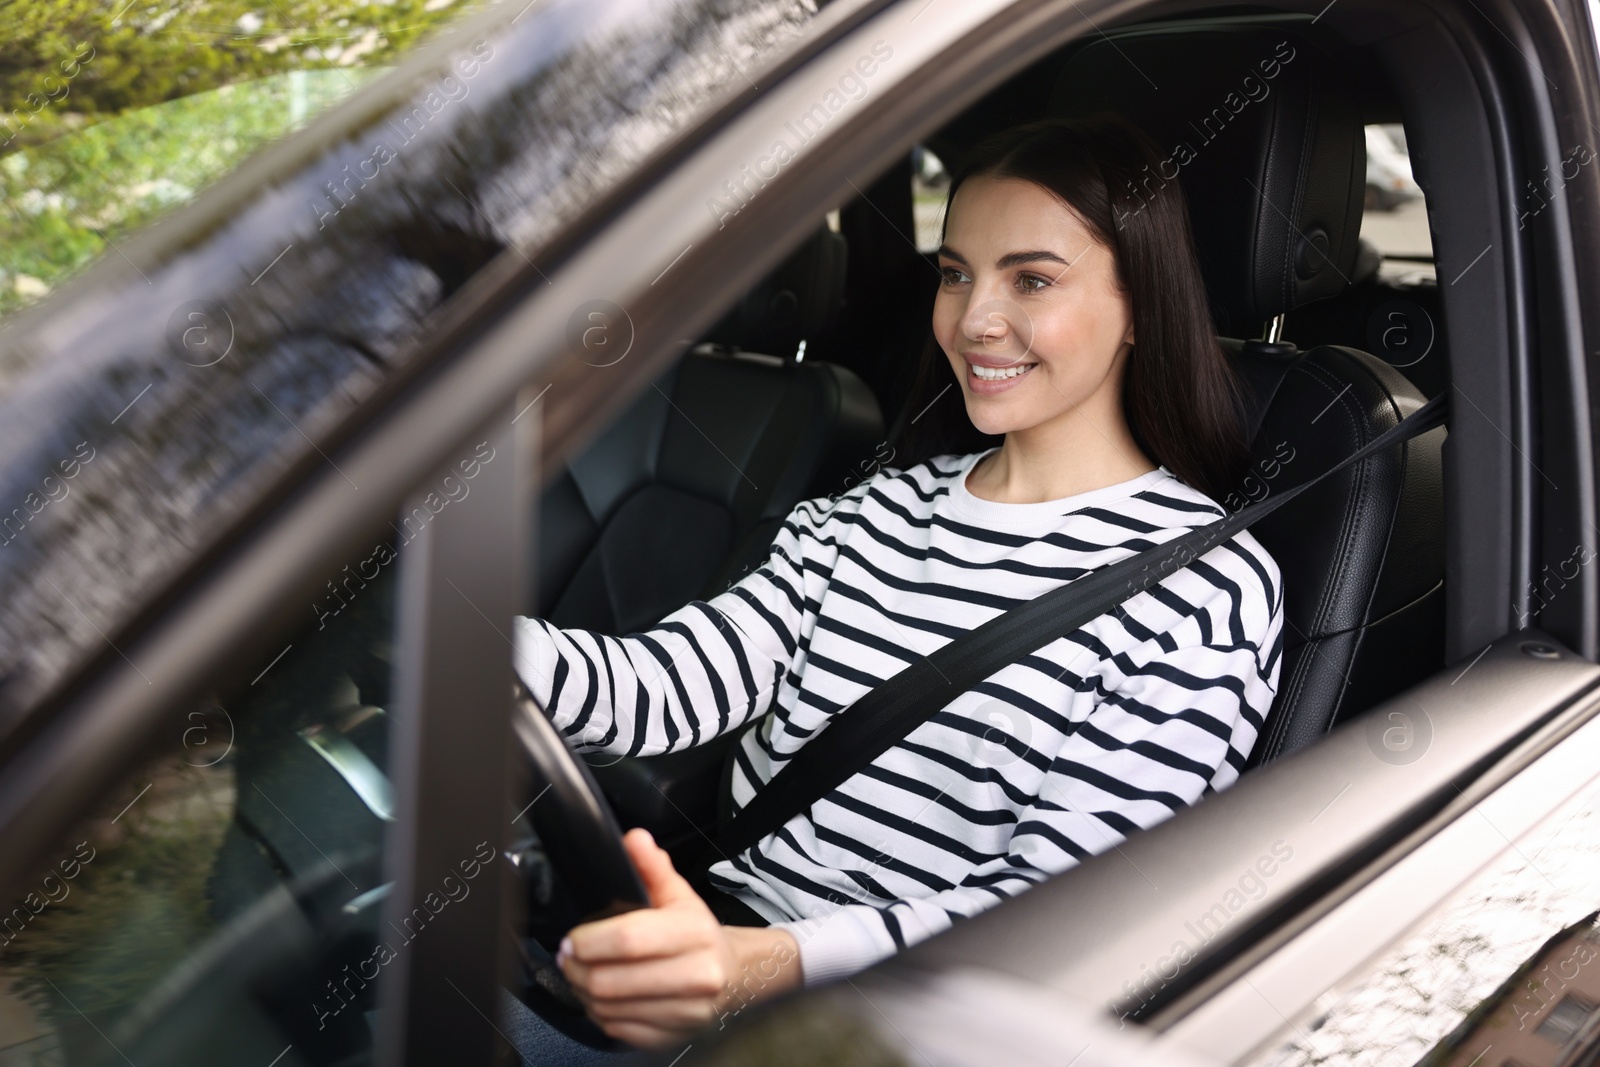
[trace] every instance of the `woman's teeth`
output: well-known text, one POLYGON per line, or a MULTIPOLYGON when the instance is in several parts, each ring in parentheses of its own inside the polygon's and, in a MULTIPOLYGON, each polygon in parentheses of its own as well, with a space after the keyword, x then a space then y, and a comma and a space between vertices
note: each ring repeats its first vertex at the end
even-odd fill
POLYGON ((992 368, 974 364, 970 365, 975 376, 982 380, 997 381, 1019 376, 1036 364, 1028 363, 1005 368, 992 368))

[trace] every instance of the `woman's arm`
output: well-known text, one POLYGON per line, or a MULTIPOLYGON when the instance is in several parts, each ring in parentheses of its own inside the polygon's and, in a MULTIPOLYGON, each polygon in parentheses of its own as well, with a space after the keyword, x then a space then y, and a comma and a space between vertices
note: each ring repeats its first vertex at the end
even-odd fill
POLYGON ((515 666, 526 687, 576 748, 632 756, 657 754, 691 747, 738 727, 767 711, 816 618, 805 605, 818 603, 835 559, 838 504, 860 495, 854 492, 834 502, 819 498, 797 504, 776 535, 766 563, 708 602, 695 599, 648 630, 617 638, 582 629, 561 629, 541 619, 518 617, 514 620, 515 666))
MULTIPOLYGON (((883 905, 847 904, 819 918, 755 928, 723 927, 642 829, 628 832, 626 843, 654 906, 573 928, 557 959, 590 1015, 613 1037, 650 1047, 673 1044, 715 1021, 723 1025, 746 1006, 790 990, 845 977, 988 908, 1120 842, 1133 828, 1151 826, 1236 776, 1232 766, 1246 757, 1274 695, 1281 638, 1275 627, 1269 657, 1249 645, 1203 644, 1165 652, 1122 673, 1086 721, 1061 744, 1037 799, 1019 814, 1006 852, 974 868, 960 885, 883 905)), ((892 847, 869 876, 881 879, 894 864, 892 847)))

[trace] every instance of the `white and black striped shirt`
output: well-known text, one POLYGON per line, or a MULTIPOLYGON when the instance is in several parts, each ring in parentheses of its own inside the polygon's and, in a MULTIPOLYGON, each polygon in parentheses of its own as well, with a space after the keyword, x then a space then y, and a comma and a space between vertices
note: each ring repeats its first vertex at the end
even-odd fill
MULTIPOLYGON (((1089 624, 1000 671, 960 697, 778 833, 710 871, 711 881, 796 936, 807 985, 855 972, 1045 879, 1236 780, 1276 693, 1282 650, 1283 603, 1280 569, 1247 531, 1089 624)), ((974 497, 964 479, 984 453, 942 456, 906 469, 887 469, 837 497, 803 501, 789 514, 764 565, 715 598, 688 603, 648 631, 615 638, 518 617, 515 640, 519 673, 563 733, 580 748, 640 756, 685 748, 747 725, 737 751, 732 796, 740 807, 834 716, 913 661, 1013 606, 1224 515, 1222 507, 1163 468, 1133 479, 1048 503, 1008 504, 974 497)))

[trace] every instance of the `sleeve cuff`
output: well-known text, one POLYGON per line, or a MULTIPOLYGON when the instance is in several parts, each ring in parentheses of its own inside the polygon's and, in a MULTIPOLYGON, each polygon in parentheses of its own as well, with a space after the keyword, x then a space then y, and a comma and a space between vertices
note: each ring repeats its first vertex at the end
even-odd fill
POLYGON ((550 679, 549 646, 552 639, 539 620, 516 615, 513 619, 513 651, 514 669, 535 700, 549 712, 550 679))
POLYGON ((893 954, 895 947, 879 915, 871 908, 860 905, 847 905, 818 918, 780 922, 772 925, 787 930, 799 945, 803 983, 808 988, 852 975, 893 954))

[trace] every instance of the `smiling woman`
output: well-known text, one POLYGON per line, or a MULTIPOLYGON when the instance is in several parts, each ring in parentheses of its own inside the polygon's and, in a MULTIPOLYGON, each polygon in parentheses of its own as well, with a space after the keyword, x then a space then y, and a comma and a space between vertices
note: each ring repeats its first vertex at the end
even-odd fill
POLYGON ((1134 331, 1128 297, 1118 287, 1114 258, 1075 214, 1044 187, 1019 179, 978 175, 962 187, 962 210, 951 215, 955 224, 940 251, 942 280, 934 311, 934 333, 963 387, 970 420, 982 432, 1000 435, 1017 429, 1002 449, 976 466, 969 484, 987 498, 1015 504, 1049 500, 1145 474, 1156 467, 1129 434, 1118 403, 1123 368, 1133 347, 1134 331), (1031 466, 1042 479, 1026 485, 1017 478, 1019 464, 1031 466), (1041 238, 1050 248, 1009 251, 1041 238), (969 249, 970 260, 956 248, 969 249))
MULTIPOLYGON (((1012 608, 1227 514, 1209 492, 1225 492, 1246 461, 1233 381, 1214 336, 1183 202, 1174 183, 1118 232, 1112 214, 1135 194, 1123 182, 1156 156, 1153 146, 1123 121, 1042 122, 1010 130, 979 146, 954 177, 924 382, 936 408, 953 370, 965 404, 939 407, 945 425, 1004 437, 1000 449, 925 452, 836 496, 800 501, 776 535, 765 564, 711 600, 693 600, 649 630, 618 637, 522 617, 515 623, 516 666, 535 701, 577 748, 633 756, 673 752, 739 733, 725 791, 736 811, 751 810, 786 768, 804 775, 806 745, 846 728, 858 702, 905 668, 1012 608)), ((848 976, 1036 885, 1238 779, 1276 695, 1283 640, 1282 578, 1275 562, 1249 533, 1239 533, 1148 590, 984 678, 747 849, 730 845, 708 868, 679 871, 647 835, 634 830, 625 841, 654 906, 575 926, 556 959, 591 1017, 612 1037, 641 1045, 667 1045, 754 1000, 848 976)))
POLYGON ((1154 196, 1137 181, 1160 157, 1155 144, 1124 120, 1103 116, 1081 120, 1046 120, 1004 131, 973 147, 952 177, 940 256, 942 285, 909 410, 924 413, 905 427, 903 454, 913 462, 946 451, 970 451, 1007 443, 974 472, 972 487, 993 499, 1014 502, 1045 500, 1150 471, 1158 465, 1219 501, 1234 487, 1249 461, 1242 428, 1243 390, 1216 339, 1185 203, 1175 184, 1154 196), (962 383, 965 409, 941 400, 947 388, 946 361, 962 383), (1014 469, 1019 462, 1037 474, 1019 482, 1014 469))

